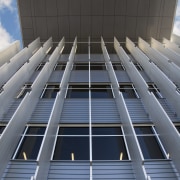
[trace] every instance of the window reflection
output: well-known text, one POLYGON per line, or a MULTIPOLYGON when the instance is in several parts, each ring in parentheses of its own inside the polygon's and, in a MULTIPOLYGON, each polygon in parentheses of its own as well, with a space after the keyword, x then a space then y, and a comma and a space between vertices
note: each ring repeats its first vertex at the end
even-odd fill
POLYGON ((124 98, 139 98, 137 94, 136 89, 130 84, 120 84, 120 90, 124 98))
POLYGON ((140 126, 138 127, 134 127, 141 149, 142 153, 143 153, 144 159, 164 159, 165 157, 161 147, 159 141, 157 137, 158 135, 154 133, 152 127, 148 126, 140 126))
POLYGON ((46 85, 46 86, 43 92, 42 97, 43 98, 56 98, 56 96, 60 89, 59 90, 59 85, 53 84, 51 85, 46 85))
POLYGON ((89 160, 89 137, 69 137, 59 136, 57 139, 53 159, 54 160, 89 160))
POLYGON ((93 150, 92 148, 93 154, 93 160, 128 160, 128 157, 125 145, 123 138, 124 137, 119 136, 107 137, 109 136, 105 137, 97 136, 98 137, 93 136, 92 141, 93 150))
POLYGON ((39 152, 45 131, 46 128, 45 127, 29 126, 24 130, 24 133, 21 138, 19 146, 18 146, 13 158, 13 159, 30 160, 36 160, 39 152))

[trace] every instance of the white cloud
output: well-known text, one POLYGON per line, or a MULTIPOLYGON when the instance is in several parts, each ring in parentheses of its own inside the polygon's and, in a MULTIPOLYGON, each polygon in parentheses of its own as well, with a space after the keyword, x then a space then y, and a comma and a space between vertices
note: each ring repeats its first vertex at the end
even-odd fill
POLYGON ((180 0, 178 4, 177 3, 176 16, 180 16, 180 0))
POLYGON ((14 41, 12 37, 11 36, 1 24, 0 22, 0 49, 3 49, 14 41))
POLYGON ((0 0, 0 9, 9 8, 7 9, 13 10, 13 5, 12 7, 13 0, 0 0))

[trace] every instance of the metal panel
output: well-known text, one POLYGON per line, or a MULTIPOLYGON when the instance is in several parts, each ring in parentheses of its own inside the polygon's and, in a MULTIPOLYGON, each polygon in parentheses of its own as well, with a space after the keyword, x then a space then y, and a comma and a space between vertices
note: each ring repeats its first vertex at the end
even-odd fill
POLYGON ((54 102, 54 99, 40 99, 36 106, 34 111, 32 115, 29 120, 29 123, 48 123, 48 122, 51 112, 54 102))
POLYGON ((73 82, 86 82, 86 84, 89 80, 89 71, 87 70, 81 70, 77 71, 79 70, 75 70, 71 72, 70 80, 68 81, 73 82))
POLYGON ((126 71, 115 71, 115 72, 118 82, 131 82, 131 81, 126 71))
POLYGON ((145 168, 147 172, 148 175, 150 176, 152 180, 166 180, 164 179, 171 180, 177 180, 179 176, 177 178, 176 170, 173 168, 172 164, 173 162, 166 160, 168 161, 146 161, 144 162, 145 168))
POLYGON ((119 123, 121 122, 119 114, 117 109, 116 104, 114 99, 93 99, 91 100, 92 104, 92 115, 91 113, 92 119, 92 123, 119 123))
POLYGON ((179 85, 180 85, 180 72, 179 74, 180 69, 177 65, 170 61, 175 61, 180 63, 180 55, 178 56, 174 51, 174 53, 167 48, 165 49, 161 43, 152 38, 151 39, 151 44, 152 48, 149 47, 147 51, 148 51, 147 54, 160 68, 171 80, 179 85), (156 51, 157 50, 159 51, 156 51))
POLYGON ((166 99, 158 99, 159 102, 163 108, 166 112, 167 114, 170 118, 172 122, 180 122, 180 117, 178 117, 173 108, 171 105, 169 105, 166 99))
POLYGON ((37 77, 39 75, 40 71, 34 71, 33 75, 32 75, 28 81, 28 82, 33 83, 37 77))
POLYGON ((2 116, 0 117, 0 121, 4 122, 8 122, 11 118, 19 105, 22 99, 17 99, 13 100, 9 108, 6 113, 2 116))
POLYGON ((117 179, 122 180, 126 179, 131 180, 135 179, 135 178, 131 162, 130 161, 118 162, 109 162, 105 161, 103 162, 93 162, 92 165, 93 180, 99 180, 110 179, 112 180, 117 179))
POLYGON ((24 179, 30 179, 31 177, 35 172, 37 164, 36 162, 31 162, 23 161, 25 162, 18 161, 20 162, 16 161, 10 161, 2 177, 5 180, 11 179, 15 180, 24 179), (23 174, 22 172, 23 170, 23 174))
POLYGON ((105 82, 110 82, 109 75, 108 77, 108 72, 106 71, 101 70, 101 71, 96 70, 92 70, 90 73, 91 78, 91 82, 102 82, 100 83, 105 82))
POLYGON ((3 66, 0 67, 0 86, 7 82, 16 72, 30 57, 30 53, 28 49, 26 48, 25 48, 22 50, 13 57, 11 58, 9 63, 7 63, 3 66))
POLYGON ((53 71, 48 81, 48 82, 53 83, 58 83, 56 82, 60 83, 63 75, 64 71, 53 71))
POLYGON ((88 123, 89 121, 89 100, 87 99, 66 99, 64 103, 64 105, 61 117, 60 118, 60 123, 88 123))
POLYGON ((150 121, 148 113, 145 110, 143 105, 141 99, 125 99, 125 102, 129 113, 132 121, 134 123, 149 123, 151 120, 150 121))
POLYGON ((54 179, 69 180, 75 179, 82 180, 89 180, 90 175, 89 168, 89 162, 74 162, 71 161, 67 162, 51 162, 50 169, 49 168, 48 178, 46 179, 50 180, 54 179))

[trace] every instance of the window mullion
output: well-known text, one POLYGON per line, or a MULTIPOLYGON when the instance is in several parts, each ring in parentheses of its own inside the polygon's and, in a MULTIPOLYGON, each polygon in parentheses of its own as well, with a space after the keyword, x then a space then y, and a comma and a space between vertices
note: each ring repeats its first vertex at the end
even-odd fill
POLYGON ((58 134, 60 127, 58 127, 56 133, 53 147, 51 156, 51 160, 53 160, 53 158, 54 154, 57 141, 57 138, 60 136, 58 134))
POLYGON ((28 127, 27 125, 26 127, 23 134, 22 133, 21 138, 15 152, 12 159, 15 159, 16 156, 22 143, 24 138, 25 138, 28 127))

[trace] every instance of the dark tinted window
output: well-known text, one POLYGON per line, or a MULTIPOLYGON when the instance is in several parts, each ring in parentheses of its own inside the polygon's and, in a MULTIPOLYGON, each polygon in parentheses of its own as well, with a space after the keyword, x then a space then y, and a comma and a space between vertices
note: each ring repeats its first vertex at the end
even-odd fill
POLYGON ((43 137, 41 136, 25 136, 20 147, 20 149, 19 149, 17 154, 15 158, 18 159, 30 160, 34 160, 37 159, 38 154, 41 144, 43 137))
POLYGON ((125 144, 123 138, 123 137, 118 136, 115 136, 111 137, 92 137, 92 146, 93 156, 93 160, 128 160, 128 156, 126 150, 125 144))
POLYGON ((153 134, 153 132, 151 127, 134 127, 136 134, 153 134))
POLYGON ((68 89, 67 96, 65 97, 70 98, 89 98, 89 86, 87 85, 70 85, 68 89))
POLYGON ((122 132, 120 127, 93 127, 92 130, 92 134, 95 135, 122 135, 122 132))
POLYGON ((90 69, 93 70, 106 70, 106 68, 105 63, 91 63, 90 65, 90 69))
POLYGON ((31 84, 25 84, 22 88, 20 92, 17 97, 18 98, 24 98, 26 94, 26 93, 31 91, 31 84))
POLYGON ((180 133, 180 126, 175 126, 179 133, 180 133))
POLYGON ((55 70, 65 70, 66 66, 66 63, 60 63, 56 64, 56 65, 54 69, 55 70))
POLYGON ((42 98, 56 98, 56 96, 59 91, 59 85, 48 85, 45 90, 43 94, 42 98))
POLYGON ((0 134, 2 134, 2 133, 5 128, 5 126, 0 126, 0 134))
POLYGON ((36 69, 36 71, 38 71, 42 70, 43 66, 44 68, 45 63, 44 61, 44 63, 40 63, 36 69))
POLYGON ((27 134, 33 134, 36 135, 34 134, 39 135, 43 135, 45 133, 46 127, 29 127, 26 133, 27 134))
POLYGON ((120 63, 112 63, 114 71, 115 70, 125 70, 122 64, 120 63))
POLYGON ((160 91, 155 84, 150 84, 148 85, 149 87, 149 91, 153 93, 156 97, 157 98, 162 98, 162 96, 160 92, 160 91))
POLYGON ((53 158, 53 160, 89 160, 89 137, 65 137, 61 136, 57 138, 57 140, 55 150, 53 158))
POLYGON ((88 135, 89 133, 89 128, 87 127, 60 127, 58 135, 88 135))
POLYGON ((120 85, 120 90, 122 93, 124 98, 137 98, 137 97, 133 88, 132 85, 120 85))
POLYGON ((113 98, 113 96, 111 88, 109 85, 92 85, 91 88, 91 98, 113 98))
POLYGON ((73 67, 73 70, 89 70, 89 64, 87 63, 75 63, 73 67))
POLYGON ((138 140, 144 157, 144 159, 163 159, 165 158, 162 152, 155 136, 138 136, 138 140))

